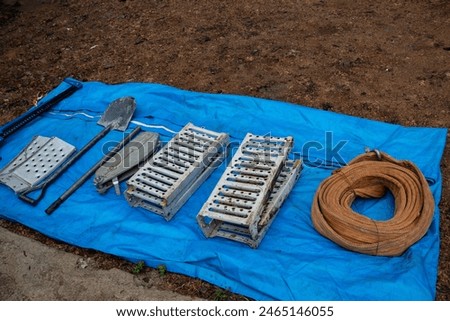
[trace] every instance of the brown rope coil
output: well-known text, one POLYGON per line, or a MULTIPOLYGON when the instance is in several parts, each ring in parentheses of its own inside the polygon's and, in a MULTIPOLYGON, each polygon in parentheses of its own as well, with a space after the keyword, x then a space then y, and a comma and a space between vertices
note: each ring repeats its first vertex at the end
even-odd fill
POLYGON ((323 181, 316 192, 313 202, 311 215, 314 226, 319 233, 347 249, 358 252, 373 255, 394 256, 401 255, 404 251, 423 237, 426 233, 433 219, 434 207, 434 199, 426 180, 420 170, 412 163, 408 161, 398 161, 387 154, 376 151, 363 154, 355 158, 346 166, 334 172, 332 176, 323 181), (377 221, 355 212, 350 207, 356 197, 369 198, 381 198, 388 188, 395 197, 395 210, 394 215, 391 219, 384 221, 377 221))

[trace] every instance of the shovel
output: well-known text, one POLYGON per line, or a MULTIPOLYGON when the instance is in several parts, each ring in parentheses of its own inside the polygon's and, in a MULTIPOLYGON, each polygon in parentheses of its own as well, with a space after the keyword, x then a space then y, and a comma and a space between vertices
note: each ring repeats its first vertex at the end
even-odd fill
MULTIPOLYGON (((86 144, 89 148, 93 145, 92 142, 96 142, 112 130, 126 131, 126 130, 136 108, 135 100, 131 97, 123 97, 112 102, 108 107, 97 124, 106 127, 86 144)), ((91 171, 89 171, 78 180, 65 192, 48 207, 45 211, 47 214, 51 214, 55 210, 88 179, 90 175, 86 175, 91 171)))

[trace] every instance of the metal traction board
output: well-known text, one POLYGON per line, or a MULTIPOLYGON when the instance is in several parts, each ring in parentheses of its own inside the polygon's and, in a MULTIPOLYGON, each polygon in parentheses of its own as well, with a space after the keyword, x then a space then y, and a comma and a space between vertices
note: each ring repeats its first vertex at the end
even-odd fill
POLYGON ((302 166, 300 160, 295 161, 287 161, 276 181, 274 188, 267 202, 264 207, 260 221, 255 224, 257 231, 256 237, 252 237, 248 226, 243 226, 216 219, 212 219, 205 217, 200 214, 197 216, 197 220, 204 234, 208 237, 221 237, 244 243, 253 248, 257 248, 277 215, 282 205, 300 176, 302 166))
POLYGON ((56 137, 51 138, 42 136, 37 136, 6 166, 0 172, 0 182, 6 185, 18 193, 25 191, 41 182, 51 175, 59 166, 63 164, 68 157, 75 151, 75 147, 56 137))
POLYGON ((258 136, 251 134, 247 134, 235 155, 197 217, 198 221, 206 236, 210 236, 212 232, 207 227, 207 221, 218 222, 224 222, 244 228, 250 235, 252 240, 257 240, 259 236, 258 225, 264 213, 264 208, 277 182, 293 143, 293 137, 280 138, 267 136, 258 136))
POLYGON ((224 133, 219 133, 195 126, 189 123, 126 182, 128 186, 125 196, 131 206, 144 208, 162 216, 169 221, 182 205, 218 165, 223 159, 228 141, 228 135, 224 133))

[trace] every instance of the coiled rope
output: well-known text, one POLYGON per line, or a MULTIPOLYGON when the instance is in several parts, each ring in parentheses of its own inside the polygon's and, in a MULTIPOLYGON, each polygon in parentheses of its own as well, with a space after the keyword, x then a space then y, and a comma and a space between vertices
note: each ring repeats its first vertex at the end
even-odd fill
POLYGON ((332 176, 323 181, 316 192, 313 202, 311 215, 314 226, 319 233, 347 249, 358 252, 372 255, 395 256, 400 255, 413 244, 422 238, 426 233, 433 219, 434 207, 434 199, 425 178, 419 169, 412 163, 408 161, 398 161, 387 154, 377 151, 363 154, 355 158, 346 166, 333 172, 332 176), (395 210, 394 215, 391 219, 384 221, 375 220, 355 212, 350 207, 356 197, 369 198, 381 198, 387 189, 391 191, 395 199, 395 210))

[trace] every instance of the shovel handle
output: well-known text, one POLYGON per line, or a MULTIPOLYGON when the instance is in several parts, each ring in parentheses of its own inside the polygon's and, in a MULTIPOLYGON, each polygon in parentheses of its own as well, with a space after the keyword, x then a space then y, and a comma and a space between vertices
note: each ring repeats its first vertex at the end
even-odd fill
POLYGON ((53 202, 45 211, 45 213, 49 215, 53 213, 64 201, 63 199, 59 198, 53 202))
MULTIPOLYGON (((44 211, 49 215, 55 211, 59 206, 75 192, 95 171, 107 161, 116 153, 126 144, 142 129, 138 126, 129 134, 106 155, 82 176, 68 189, 57 199, 44 211)), ((108 127, 104 129, 111 128, 108 127)))
POLYGON ((36 206, 44 196, 47 188, 49 184, 50 184, 55 180, 68 168, 90 149, 93 146, 111 130, 111 127, 106 127, 86 144, 86 145, 61 166, 44 182, 23 192, 18 195, 19 199, 33 206, 36 206), (29 197, 28 195, 30 192, 41 190, 36 198, 29 197))

